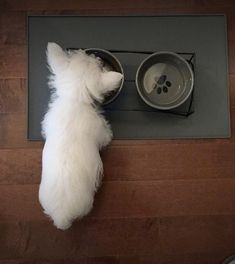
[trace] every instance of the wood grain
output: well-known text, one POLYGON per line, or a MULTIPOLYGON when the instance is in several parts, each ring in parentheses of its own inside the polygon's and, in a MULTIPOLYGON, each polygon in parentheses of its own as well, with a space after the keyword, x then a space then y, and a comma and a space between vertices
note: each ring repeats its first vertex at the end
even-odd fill
POLYGON ((122 147, 114 146, 107 149, 103 156, 105 167, 105 174, 108 178, 113 180, 117 179, 130 180, 147 180, 151 179, 156 180, 163 179, 204 179, 208 177, 213 178, 220 178, 233 177, 234 173, 233 168, 235 153, 234 145, 209 143, 199 144, 195 143, 189 144, 175 144, 172 142, 171 144, 147 145, 122 147))
POLYGON ((167 216, 202 215, 222 215, 233 214, 235 207, 233 204, 235 201, 233 194, 235 190, 235 181, 232 179, 224 180, 191 180, 139 182, 104 182, 100 191, 97 195, 94 209, 91 216, 96 217, 116 217, 159 216, 167 216))
MULTIPOLYGON (((182 254, 178 252, 174 253, 176 254, 170 255, 163 255, 162 260, 162 264, 173 264, 177 263, 184 264, 220 264, 224 261, 226 256, 224 252, 203 253, 199 252, 201 253, 182 254)), ((158 263, 157 260, 154 262, 151 263, 158 263)), ((228 253, 229 257, 231 254, 232 253, 228 253)))
MULTIPOLYGON (((119 257, 113 256, 104 256, 102 257, 76 257, 76 259, 74 260, 69 259, 69 264, 120 264, 119 257)), ((2 260, 0 263, 3 264, 49 264, 67 264, 68 262, 68 260, 54 259, 32 259, 34 258, 29 259, 23 258, 19 258, 21 259, 2 260)))
POLYGON ((159 251, 158 228, 158 219, 115 219, 109 220, 87 219, 75 224, 73 229, 66 232, 56 230, 50 223, 45 221, 23 222, 0 222, 0 230, 4 232, 1 237, 2 241, 9 241, 7 247, 5 243, 0 250, 1 259, 24 257, 27 259, 59 259, 66 258, 67 261, 87 256, 94 257, 126 255, 148 255, 153 249, 156 253, 159 251), (10 239, 15 235, 15 240, 10 239))
POLYGON ((0 44, 9 45, 26 45, 26 13, 22 12, 3 12, 5 13, 0 13, 0 44))
POLYGON ((235 217, 231 216, 210 217, 202 216, 204 217, 174 217, 163 219, 160 225, 159 237, 162 242, 162 246, 161 249, 163 253, 170 254, 177 254, 177 252, 182 252, 190 254, 193 247, 194 252, 199 252, 203 253, 206 252, 210 253, 217 252, 227 252, 227 254, 234 250, 234 245, 230 242, 234 239, 235 233, 235 229, 232 223, 235 219, 235 217), (171 252, 168 250, 171 249, 171 252))
POLYGON ((234 240, 235 232, 233 224, 235 217, 233 216, 205 216, 187 217, 169 217, 160 219, 159 228, 159 238, 161 242, 161 251, 164 260, 163 263, 199 263, 216 263, 221 264, 226 256, 229 256, 234 250, 234 246, 232 242, 234 240))
POLYGON ((101 263, 116 263, 108 261, 121 261, 119 263, 175 263, 179 263, 182 257, 183 263, 198 264, 202 256, 206 258, 200 263, 212 263, 213 255, 216 257, 214 264, 219 263, 223 260, 224 254, 228 254, 234 249, 233 242, 235 238, 235 231, 234 224, 235 216, 219 216, 215 217, 195 216, 197 217, 171 218, 150 218, 142 219, 138 218, 130 219, 86 219, 75 224, 73 229, 66 232, 58 231, 51 225, 45 221, 23 222, 0 222, 0 230, 4 232, 1 238, 8 242, 6 251, 6 243, 0 250, 1 254, 5 259, 9 258, 23 258, 29 262, 34 260, 43 259, 52 261, 51 263, 60 263, 59 260, 64 258, 68 261, 74 261, 89 256, 91 262, 93 257, 98 261, 100 257, 101 263), (15 240, 10 239, 15 235, 15 240))
MULTIPOLYGON (((179 216, 204 215, 229 215, 234 214, 235 206, 235 199, 234 195, 235 189, 235 179, 217 179, 215 180, 197 180, 141 181, 104 182, 96 196, 94 207, 89 217, 94 218, 117 218, 122 217, 126 218, 139 217, 179 216)), ((7 220, 15 219, 24 220, 40 220, 45 219, 38 201, 38 185, 0 185, 0 201, 5 201, 0 204, 1 217, 7 220)))
POLYGON ((15 113, 11 114, 0 114, 0 148, 23 148, 21 147, 28 148, 37 148, 37 147, 41 148, 43 143, 39 141, 28 141, 27 138, 27 118, 26 114, 22 114, 15 113))
POLYGON ((230 102, 231 108, 235 108, 235 74, 230 74, 230 102))
POLYGON ((92 10, 96 11, 102 9, 109 10, 124 9, 124 8, 132 11, 134 9, 144 9, 161 8, 165 8, 173 10, 175 8, 180 8, 184 9, 186 7, 196 7, 194 1, 180 0, 176 2, 171 0, 163 1, 162 0, 158 1, 150 0, 146 2, 140 0, 134 1, 127 1, 123 0, 119 1, 115 0, 113 1, 103 0, 98 2, 94 0, 83 1, 69 0, 71 1, 60 0, 55 2, 51 2, 46 0, 40 1, 35 1, 25 0, 21 1, 13 0, 5 0, 5 10, 15 10, 19 11, 26 10, 28 11, 35 10, 92 10))
POLYGON ((26 88, 26 84, 25 79, 3 79, 1 80, 0 81, 0 114, 15 113, 25 113, 26 111, 26 100, 27 102, 26 94, 27 96, 26 88))
POLYGON ((177 2, 173 0, 151 0, 147 1, 135 0, 137 1, 131 0, 128 1, 124 0, 116 0, 112 1, 104 0, 98 2, 94 0, 89 0, 85 1, 79 0, 78 1, 74 0, 60 0, 53 2, 46 0, 39 1, 35 0, 23 0, 19 1, 15 0, 5 0, 4 11, 45 11, 43 10, 51 11, 62 10, 60 11, 69 10, 91 10, 98 11, 103 9, 107 11, 123 10, 127 10, 131 13, 137 10, 142 10, 149 13, 153 11, 162 10, 168 11, 168 13, 183 12, 190 12, 190 10, 197 12, 205 10, 205 12, 211 11, 212 12, 224 12, 225 10, 229 11, 234 6, 234 2, 232 0, 228 1, 224 1, 206 0, 200 0, 200 2, 192 0, 189 1, 185 0, 178 0, 177 2))
POLYGON ((26 52, 26 46, 24 45, 0 45, 0 79, 21 78, 25 78, 26 76, 26 65, 27 61, 26 52))
POLYGON ((11 150, 5 149, 1 149, 0 152, 0 184, 31 184, 40 182, 41 170, 41 149, 17 149, 11 150))
MULTIPOLYGON (((142 256, 113 256, 91 257, 76 257, 76 260, 72 259, 68 260, 70 264, 157 264, 174 264, 178 263, 183 264, 221 264, 224 259, 224 254, 220 252, 215 252, 210 254, 204 253, 181 254, 179 253, 176 255, 167 255, 159 256, 154 255, 142 256)), ((39 259, 30 259, 22 258, 20 259, 2 260, 0 263, 3 264, 30 264, 34 263, 39 264, 68 264, 67 260, 53 259, 49 258, 39 259)))
MULTIPOLYGON (((187 180, 193 179, 197 180, 204 179, 220 179, 233 178, 235 174, 234 162, 235 150, 235 144, 217 144, 213 143, 201 144, 173 144, 164 144, 148 146, 147 145, 131 146, 111 146, 103 152, 102 156, 104 164, 104 168, 105 174, 104 181, 135 181, 178 180, 182 179, 187 180)), ((21 149, 4 149, 0 150, 0 184, 38 184, 40 180, 42 147, 21 149)))
POLYGON ((228 58, 229 68, 229 72, 230 74, 234 74, 235 72, 235 41, 233 40, 231 40, 231 42, 230 40, 228 44, 229 48, 228 52, 229 60, 228 58))

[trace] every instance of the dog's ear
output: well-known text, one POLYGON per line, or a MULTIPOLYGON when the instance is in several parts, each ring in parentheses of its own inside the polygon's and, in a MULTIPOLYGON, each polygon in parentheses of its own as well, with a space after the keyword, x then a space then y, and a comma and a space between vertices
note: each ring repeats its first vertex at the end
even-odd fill
POLYGON ((55 43, 49 42, 47 46, 47 61, 50 68, 53 73, 56 74, 62 71, 67 67, 68 63, 68 59, 67 55, 60 46, 55 43))
POLYGON ((121 73, 113 71, 102 72, 102 82, 104 89, 104 93, 115 89, 118 88, 123 77, 123 75, 121 73))

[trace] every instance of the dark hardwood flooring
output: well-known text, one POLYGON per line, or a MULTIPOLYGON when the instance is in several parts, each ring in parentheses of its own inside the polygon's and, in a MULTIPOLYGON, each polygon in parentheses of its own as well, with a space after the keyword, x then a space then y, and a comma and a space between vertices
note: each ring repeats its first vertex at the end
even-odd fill
POLYGON ((168 264, 220 264, 223 259, 235 251, 235 1, 197 0, 155 0, 117 1, 105 0, 101 1, 59 0, 55 1, 41 0, 0 0, 0 264, 22 264, 103 263, 128 263, 141 264, 145 263, 168 264), (210 13, 226 13, 228 20, 229 63, 232 134, 231 139, 167 140, 114 141, 102 154, 105 170, 105 175, 102 187, 97 194, 94 209, 89 216, 75 223, 71 229, 65 232, 58 231, 43 214, 38 202, 38 186, 40 179, 42 142, 29 142, 26 138, 27 89, 26 84, 27 57, 26 50, 26 14, 90 14, 111 15, 142 14, 146 15, 171 14, 181 14, 183 13, 205 14, 210 13))

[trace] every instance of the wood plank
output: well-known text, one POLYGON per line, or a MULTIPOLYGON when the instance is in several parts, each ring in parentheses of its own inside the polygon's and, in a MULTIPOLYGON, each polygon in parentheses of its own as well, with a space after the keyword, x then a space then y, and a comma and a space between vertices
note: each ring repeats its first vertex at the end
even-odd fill
POLYGON ((41 172, 41 149, 14 149, 12 150, 0 150, 0 184, 27 184, 31 183, 31 184, 40 182, 41 172))
POLYGON ((124 1, 126 0, 113 1, 103 0, 98 3, 93 0, 85 1, 68 0, 70 1, 60 0, 55 3, 51 3, 46 0, 41 1, 33 0, 24 0, 20 1, 14 0, 6 0, 5 10, 29 11, 58 10, 96 10, 98 11, 102 9, 109 10, 122 9, 126 8, 129 12, 135 10, 149 10, 150 13, 152 9, 166 9, 170 12, 175 12, 175 10, 185 10, 186 8, 191 9, 196 11, 202 9, 208 9, 218 13, 223 9, 229 10, 234 6, 234 2, 231 0, 223 1, 223 2, 212 0, 204 0, 200 1, 199 5, 197 1, 178 0, 177 2, 170 0, 166 1, 162 0, 153 1, 155 0, 150 0, 146 2, 140 0, 136 0, 133 5, 133 1, 124 1))
POLYGON ((33 221, 27 222, 10 222, 0 221, 0 229, 3 234, 1 238, 4 242, 0 248, 0 253, 1 259, 23 257, 28 260, 45 259, 56 260, 66 258, 66 260, 75 260, 85 256, 94 257, 129 255, 147 255, 153 252, 159 253, 158 228, 158 220, 145 218, 143 219, 104 219, 100 220, 96 219, 85 219, 76 224, 66 232, 57 230, 51 223, 43 221, 37 222, 33 221), (13 234, 15 234, 17 239, 13 240, 13 234))
POLYGON ((2 238, 9 243, 4 243, 0 250, 1 258, 9 259, 13 258, 22 257, 30 263, 30 261, 43 259, 52 261, 48 263, 56 263, 60 259, 66 258, 66 260, 75 261, 89 256, 90 261, 95 258, 100 259, 101 263, 109 263, 108 260, 112 263, 161 263, 168 264, 179 263, 182 257, 182 263, 199 264, 207 263, 220 264, 223 259, 234 251, 235 228, 234 225, 235 216, 194 216, 196 217, 170 218, 163 218, 105 219, 100 220, 96 219, 86 219, 75 224, 72 228, 65 232, 56 230, 53 226, 48 223, 43 221, 37 222, 20 222, 16 221, 12 222, 0 222, 0 230, 4 232, 2 238), (147 262, 152 259, 158 260, 158 262, 147 262))
POLYGON ((0 82, 0 114, 13 113, 25 113, 26 107, 26 100, 27 102, 26 95, 26 83, 25 79, 1 79, 0 82))
MULTIPOLYGON (((214 252, 209 254, 204 253, 192 254, 182 254, 178 253, 177 255, 169 256, 158 256, 154 255, 142 256, 114 256, 92 257, 76 257, 76 259, 69 259, 69 263, 70 264, 157 264, 174 264, 178 263, 183 264, 221 264, 224 259, 227 256, 223 253, 214 252)), ((30 264, 34 263, 41 264, 67 264, 68 260, 51 259, 27 259, 23 258, 21 259, 1 260, 0 264, 30 264)))
POLYGON ((0 230, 1 234, 0 239, 0 263, 2 263, 2 259, 13 258, 18 258, 19 256, 20 246, 21 238, 25 236, 22 233, 21 227, 22 227, 21 223, 16 221, 12 222, 2 222, 2 216, 0 219, 0 230))
POLYGON ((235 179, 217 179, 215 180, 184 180, 137 182, 104 182, 102 187, 96 197, 94 209, 91 215, 93 217, 140 217, 147 216, 151 217, 168 216, 201 215, 224 215, 233 214, 235 207, 235 198, 233 194, 235 190, 235 179))
POLYGON ((192 144, 157 144, 157 141, 154 145, 138 146, 118 147, 112 146, 105 151, 102 157, 105 165, 105 174, 109 180, 141 180, 178 179, 187 179, 214 178, 220 178, 233 177, 235 171, 234 170, 235 149, 233 145, 216 143, 192 144))
MULTIPOLYGON (((235 199, 234 195, 235 189, 235 179, 218 179, 216 180, 185 180, 137 182, 131 181, 103 182, 102 186, 99 190, 95 198, 95 202, 93 210, 89 217, 94 218, 118 218, 123 217, 127 218, 140 217, 180 216, 201 215, 229 215, 234 214, 235 208, 235 199)), ((5 201, 0 204, 0 211, 3 219, 8 220, 18 219, 19 220, 39 220, 48 219, 43 214, 38 201, 38 185, 0 185, 0 201, 5 201)))
MULTIPOLYGON (((212 142, 203 144, 164 144, 150 146, 146 145, 138 146, 111 146, 102 153, 105 174, 104 181, 146 181, 188 179, 218 179, 233 178, 235 174, 234 162, 235 156, 235 144, 216 144, 212 142)), ((0 184, 38 184, 40 180, 41 168, 41 163, 42 147, 31 149, 4 149, 0 150, 0 184)))
POLYGON ((230 40, 228 43, 228 56, 229 72, 230 74, 234 74, 235 72, 235 40, 230 40))
POLYGON ((14 114, 0 114, 0 148, 23 148, 21 147, 28 148, 41 148, 43 143, 39 141, 28 141, 27 138, 27 120, 26 113, 24 114, 12 113, 14 114))
POLYGON ((234 9, 230 9, 232 10, 225 13, 227 20, 227 30, 228 40, 230 44, 230 41, 234 41, 235 39, 235 22, 234 9))
POLYGON ((69 259, 66 257, 67 260, 57 259, 33 259, 35 258, 28 259, 24 258, 7 260, 1 260, 0 263, 3 264, 67 264, 69 260, 69 264, 120 264, 119 257, 114 256, 110 256, 104 257, 106 256, 103 257, 76 257, 76 259, 69 259))
POLYGON ((224 252, 202 253, 203 252, 197 253, 192 253, 188 254, 183 252, 178 252, 174 254, 157 254, 159 255, 154 254, 147 256, 138 256, 120 257, 119 259, 121 264, 157 264, 179 264, 177 263, 184 264, 222 264, 223 261, 227 256, 232 254, 232 251, 228 254, 224 252))
MULTIPOLYGON (((232 8, 230 7, 235 7, 235 2, 232 0, 219 1, 215 0, 201 0, 200 3, 200 5, 211 7, 209 6, 214 6, 223 7, 221 8, 225 7, 232 8)), ((196 2, 195 3, 196 5, 196 2)))
POLYGON ((169 255, 162 255, 161 253, 157 256, 155 255, 147 256, 133 257, 135 256, 129 257, 121 257, 120 259, 120 263, 123 264, 157 264, 179 264, 177 263, 184 264, 222 264, 222 262, 225 258, 227 256, 226 254, 222 252, 206 253, 196 253, 186 254, 179 252, 177 253, 179 254, 169 255))
POLYGON ((216 217, 206 216, 200 216, 196 217, 174 217, 161 219, 159 231, 159 236, 161 243, 161 250, 162 254, 167 256, 172 260, 165 263, 174 263, 173 260, 183 253, 189 260, 182 263, 203 263, 203 253, 214 255, 212 254, 221 252, 223 254, 214 262, 211 261, 206 263, 222 263, 223 260, 234 252, 235 248, 233 241, 235 240, 235 229, 234 224, 235 216, 220 216, 216 217), (190 254, 198 255, 196 258, 192 259, 190 254), (190 260, 195 260, 195 262, 191 262, 190 260))
POLYGON ((136 8, 140 9, 161 8, 166 8, 172 10, 175 8, 180 8, 184 9, 186 7, 195 7, 194 1, 190 0, 191 1, 183 0, 177 1, 177 3, 174 1, 164 1, 160 0, 156 1, 152 0, 148 1, 147 3, 140 0, 135 1, 134 6, 132 1, 127 1, 123 0, 119 1, 113 1, 103 0, 98 2, 93 0, 86 1, 82 1, 70 0, 71 1, 60 0, 55 3, 51 3, 45 0, 41 1, 37 1, 25 0, 21 1, 13 0, 6 0, 6 4, 5 9, 8 10, 25 10, 29 11, 36 10, 75 10, 73 9, 82 10, 98 10, 102 9, 111 10, 120 8, 124 9, 132 10, 136 8))
MULTIPOLYGON (((120 264, 120 259, 118 256, 114 256, 94 257, 79 257, 79 256, 75 258, 77 259, 69 259, 69 264, 120 264)), ((67 260, 55 259, 35 259, 33 258, 29 259, 23 258, 19 259, 3 260, 0 261, 1 264, 47 264, 66 264, 68 263, 68 257, 66 257, 67 260)), ((150 264, 149 261, 148 264, 150 264)), ((140 262, 136 263, 137 264, 140 262)))
POLYGON ((26 54, 26 46, 24 45, 0 45, 0 79, 13 78, 25 78, 26 76, 27 59, 26 54))
POLYGON ((11 45, 26 45, 26 13, 20 12, 3 12, 1 13, 0 14, 0 44, 11 45))
POLYGON ((230 112, 231 132, 232 132, 231 135, 230 141, 231 143, 235 143, 235 107, 231 107, 233 108, 230 107, 231 110, 230 112))
POLYGON ((230 74, 230 102, 231 108, 235 108, 235 74, 230 74))
POLYGON ((1 212, 0 219, 3 219, 5 221, 19 220, 19 221, 40 219, 41 220, 47 220, 47 217, 43 214, 42 210, 38 201, 38 185, 14 185, 7 189, 7 185, 0 185, 0 190, 2 187, 3 193, 1 193, 6 195, 4 198, 0 193, 0 201, 5 201, 0 203, 1 212))

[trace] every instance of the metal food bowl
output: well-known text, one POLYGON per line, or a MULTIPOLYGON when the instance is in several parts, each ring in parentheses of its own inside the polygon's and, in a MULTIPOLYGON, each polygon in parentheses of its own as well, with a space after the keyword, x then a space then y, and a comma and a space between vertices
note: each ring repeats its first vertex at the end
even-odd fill
POLYGON ((156 52, 148 57, 142 62, 137 71, 136 76, 136 84, 138 92, 143 101, 150 106, 157 109, 162 110, 169 110, 177 107, 184 103, 189 97, 192 92, 194 84, 194 75, 192 70, 190 66, 186 60, 179 55, 175 53, 171 52, 156 52))
MULTIPOLYGON (((106 50, 98 48, 90 48, 85 50, 85 52, 88 54, 93 54, 97 57, 98 57, 102 60, 104 64, 103 67, 110 71, 114 71, 119 72, 124 75, 123 69, 119 61, 113 54, 106 50)), ((105 101, 101 104, 106 105, 110 103, 116 99, 121 91, 124 82, 124 78, 122 78, 119 88, 105 96, 104 100, 105 101)))

